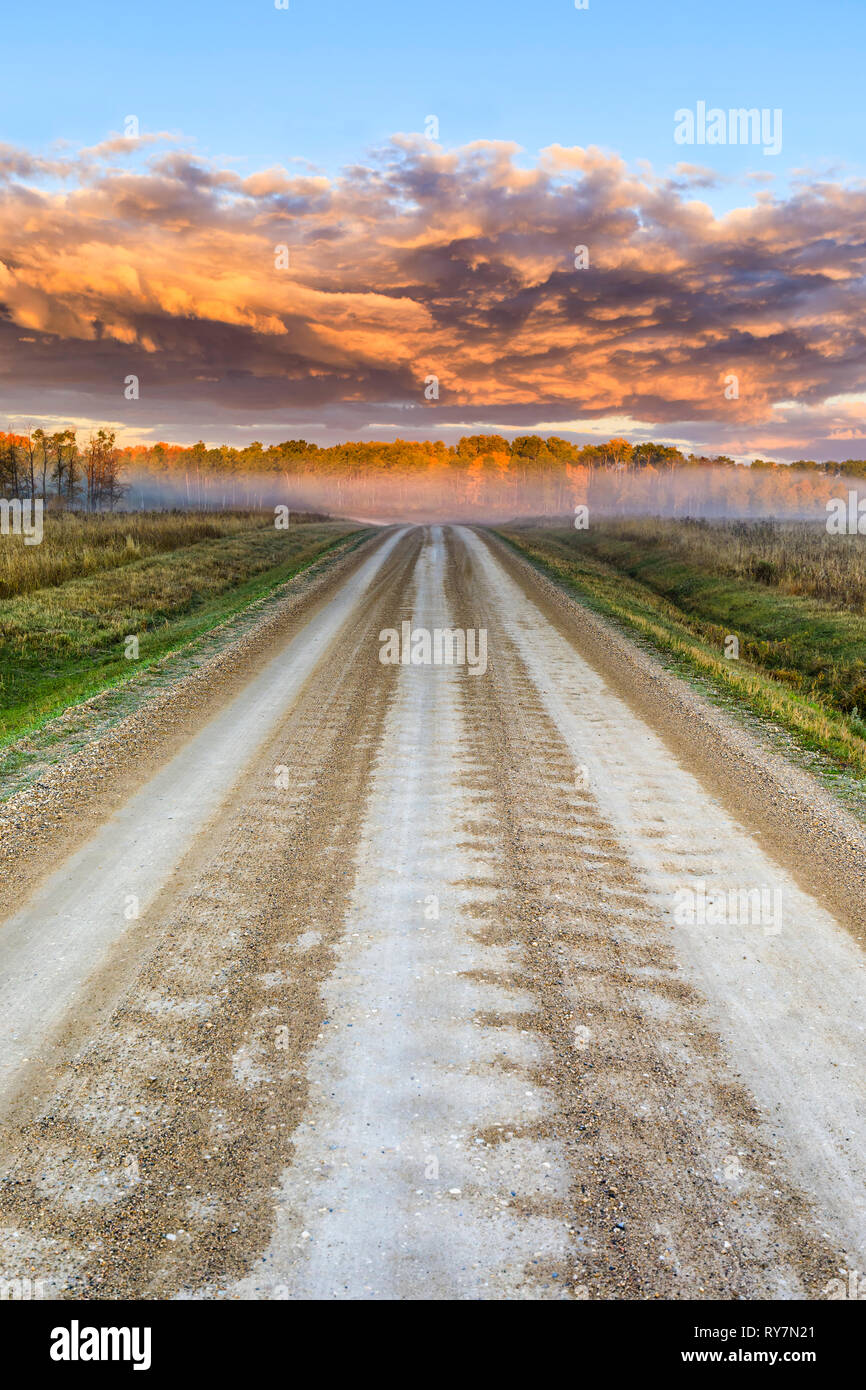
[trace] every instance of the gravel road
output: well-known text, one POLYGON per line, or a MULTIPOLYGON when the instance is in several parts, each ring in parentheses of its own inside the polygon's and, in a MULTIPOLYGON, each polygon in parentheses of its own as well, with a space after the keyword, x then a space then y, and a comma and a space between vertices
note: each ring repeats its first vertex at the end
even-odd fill
POLYGON ((38 1278, 52 1296, 103 1298, 599 1299, 820 1298, 832 1278, 866 1267, 866 1097, 864 1093, 864 835, 825 794, 540 577, 492 536, 463 527, 389 529, 339 561, 240 651, 203 672, 150 722, 136 719, 38 795, 11 807, 0 897, 0 1279, 38 1278), (417 656, 437 630, 485 635, 473 664, 383 663, 384 633, 411 624, 417 656))

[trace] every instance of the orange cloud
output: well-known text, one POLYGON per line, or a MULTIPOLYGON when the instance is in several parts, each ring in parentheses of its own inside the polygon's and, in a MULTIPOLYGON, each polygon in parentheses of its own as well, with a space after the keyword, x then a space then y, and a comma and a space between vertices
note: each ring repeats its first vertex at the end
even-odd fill
POLYGON ((804 184, 786 201, 761 191, 754 203, 719 217, 691 192, 712 182, 712 170, 682 164, 668 180, 597 150, 551 146, 528 168, 513 145, 485 142, 448 152, 417 137, 399 136, 369 164, 352 166, 338 180, 271 167, 245 177, 174 147, 135 165, 153 136, 130 142, 118 137, 71 157, 51 160, 0 147, 0 349, 11 409, 20 395, 87 399, 79 413, 93 415, 94 402, 115 400, 129 371, 141 376, 140 419, 200 420, 204 416, 317 411, 317 418, 367 420, 382 418, 382 411, 421 410, 427 432, 434 426, 423 396, 428 375, 440 378, 439 421, 509 408, 516 428, 537 419, 573 421, 615 415, 673 426, 688 420, 707 435, 745 437, 779 426, 778 402, 795 402, 813 428, 827 400, 855 395, 863 386, 866 191, 853 185, 804 184), (738 377, 739 396, 727 400, 723 383, 730 372, 738 377), (575 269, 576 247, 586 247, 587 266, 575 269), (128 166, 104 162, 129 153, 128 166))

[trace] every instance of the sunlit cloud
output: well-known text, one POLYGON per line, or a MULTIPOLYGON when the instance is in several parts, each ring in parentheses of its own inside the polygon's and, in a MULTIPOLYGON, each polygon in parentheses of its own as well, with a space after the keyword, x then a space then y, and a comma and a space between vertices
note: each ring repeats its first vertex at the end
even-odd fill
POLYGON ((409 431, 451 438, 458 422, 471 417, 480 429, 542 429, 590 437, 621 421, 623 433, 659 436, 732 453, 770 448, 802 454, 829 439, 863 436, 866 189, 806 175, 786 200, 760 189, 749 204, 717 216, 700 195, 717 177, 704 166, 680 164, 668 178, 597 149, 550 145, 529 166, 516 145, 487 141, 450 151, 417 136, 402 136, 334 180, 296 164, 247 173, 203 158, 166 133, 44 156, 0 146, 0 354, 5 412, 78 421, 122 418, 125 437, 235 437, 254 423, 265 438, 312 418, 330 435, 409 431), (125 403, 122 384, 131 373, 140 380, 140 399, 125 403), (425 382, 437 378, 439 399, 425 400, 425 382), (724 389, 733 373, 738 393, 724 389))

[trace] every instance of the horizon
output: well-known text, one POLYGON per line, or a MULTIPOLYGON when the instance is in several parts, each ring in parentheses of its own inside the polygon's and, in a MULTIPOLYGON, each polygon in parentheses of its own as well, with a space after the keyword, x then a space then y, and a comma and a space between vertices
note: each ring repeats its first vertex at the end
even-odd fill
POLYGON ((441 444, 449 459, 468 464, 484 457, 504 456, 499 446, 504 444, 510 460, 537 459, 547 450, 544 466, 636 467, 650 471, 659 468, 705 467, 710 466, 767 469, 839 469, 841 474, 857 475, 861 470, 851 465, 862 465, 866 471, 866 458, 796 459, 749 457, 721 454, 685 453, 662 437, 633 439, 624 436, 596 437, 581 444, 565 435, 519 434, 515 430, 464 435, 450 443, 431 435, 426 438, 363 439, 347 437, 321 446, 311 439, 285 438, 268 443, 252 439, 232 445, 221 439, 211 443, 201 438, 188 443, 165 439, 120 441, 108 425, 71 426, 51 434, 42 422, 31 421, 21 430, 0 430, 0 440, 19 449, 31 441, 38 453, 45 443, 50 458, 61 434, 72 434, 76 448, 81 449, 78 434, 89 434, 90 443, 99 435, 107 433, 118 455, 129 457, 161 450, 168 459, 202 448, 206 453, 239 456, 260 449, 262 457, 291 447, 290 458, 299 463, 354 446, 368 451, 397 449, 401 445, 413 450, 435 452, 441 444), (529 455, 519 447, 522 441, 536 441, 545 448, 529 455), (647 453, 649 449, 659 451, 656 458, 647 453), (490 449, 482 449, 481 443, 490 444, 490 449), (562 445, 573 452, 569 457, 562 445))

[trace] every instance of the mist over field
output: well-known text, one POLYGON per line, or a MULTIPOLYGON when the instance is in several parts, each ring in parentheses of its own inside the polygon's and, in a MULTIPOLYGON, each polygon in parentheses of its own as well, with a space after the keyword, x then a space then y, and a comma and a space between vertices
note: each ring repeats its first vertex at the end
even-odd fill
MULTIPOLYGON (((772 470, 708 466, 663 472, 569 468, 551 471, 537 479, 521 479, 496 470, 470 470, 447 466, 421 472, 336 476, 286 473, 276 476, 244 473, 223 477, 188 472, 170 477, 144 468, 130 472, 122 507, 135 510, 167 508, 195 509, 286 506, 296 510, 359 519, 376 525, 410 520, 417 524, 444 521, 495 522, 521 517, 561 517, 579 506, 589 507, 589 516, 647 516, 719 519, 826 520, 828 500, 846 496, 858 479, 783 467, 772 470)), ((866 497, 866 481, 860 480, 860 492, 866 497)))
POLYGON ((866 459, 777 461, 758 458, 743 464, 726 455, 687 454, 669 443, 649 440, 634 443, 623 437, 581 445, 557 436, 480 434, 463 436, 450 446, 439 440, 348 441, 324 448, 301 438, 266 446, 255 440, 241 448, 228 445, 120 444, 114 430, 105 426, 82 437, 72 428, 57 432, 31 426, 23 433, 0 433, 0 495, 39 498, 54 510, 229 510, 278 507, 364 520, 372 523, 458 521, 493 522, 519 517, 559 517, 578 508, 588 509, 583 518, 624 515, 731 519, 760 518, 815 520, 825 516, 828 502, 866 484, 866 459))

